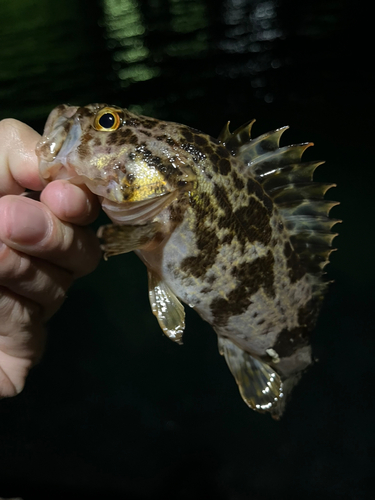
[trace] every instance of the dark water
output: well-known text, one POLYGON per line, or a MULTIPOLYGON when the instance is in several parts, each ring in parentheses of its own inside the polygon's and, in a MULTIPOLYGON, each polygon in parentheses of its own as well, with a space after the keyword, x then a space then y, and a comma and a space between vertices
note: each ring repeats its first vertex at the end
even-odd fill
POLYGON ((183 499, 197 498, 239 500, 341 498, 360 499, 371 498, 374 472, 374 285, 373 188, 374 184, 373 119, 375 112, 372 24, 367 10, 358 3, 340 1, 254 0, 112 0, 94 1, 0 0, 0 118, 16 117, 41 131, 48 112, 59 103, 109 102, 146 114, 185 123, 216 136, 228 118, 234 127, 256 116, 255 134, 289 123, 288 142, 312 141, 317 145, 305 157, 328 160, 316 177, 338 183, 338 188, 329 195, 343 203, 331 215, 344 219, 336 243, 340 250, 332 256, 328 274, 335 281, 326 300, 314 338, 314 351, 319 363, 305 375, 280 423, 251 411, 243 403, 223 359, 219 355, 211 328, 188 310, 184 347, 177 346, 165 339, 149 309, 145 269, 133 254, 109 260, 90 276, 76 283, 60 313, 51 321, 47 351, 40 365, 31 372, 25 391, 15 399, 0 401, 0 496, 21 496, 25 499, 66 498, 183 499))

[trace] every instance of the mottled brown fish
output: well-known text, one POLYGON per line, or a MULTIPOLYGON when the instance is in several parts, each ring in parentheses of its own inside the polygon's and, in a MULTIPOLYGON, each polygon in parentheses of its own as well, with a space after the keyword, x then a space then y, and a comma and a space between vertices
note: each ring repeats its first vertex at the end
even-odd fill
POLYGON ((253 139, 249 138, 253 121, 231 133, 227 123, 217 140, 190 127, 135 115, 127 110, 104 104, 95 104, 82 107, 62 105, 53 110, 47 121, 43 137, 37 148, 41 174, 51 180, 64 178, 76 183, 84 183, 101 198, 103 208, 114 223, 99 230, 106 257, 135 250, 147 267, 151 307, 164 333, 179 344, 185 327, 183 302, 193 308, 212 325, 218 336, 219 350, 224 356, 246 403, 255 410, 268 411, 277 418, 282 413, 287 395, 312 361, 309 341, 327 285, 321 276, 332 249, 333 234, 330 229, 339 221, 328 217, 330 209, 338 203, 324 200, 324 195, 334 184, 312 182, 313 172, 322 162, 301 163, 301 155, 312 143, 279 147, 280 138, 287 126, 253 139))

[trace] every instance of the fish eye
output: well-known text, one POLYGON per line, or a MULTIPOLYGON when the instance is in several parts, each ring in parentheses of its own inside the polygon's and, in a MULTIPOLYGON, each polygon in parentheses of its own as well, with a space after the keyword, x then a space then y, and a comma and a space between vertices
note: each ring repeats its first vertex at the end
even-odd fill
POLYGON ((99 112, 95 118, 94 125, 94 129, 102 131, 113 131, 118 129, 121 121, 118 113, 111 109, 105 108, 99 112))

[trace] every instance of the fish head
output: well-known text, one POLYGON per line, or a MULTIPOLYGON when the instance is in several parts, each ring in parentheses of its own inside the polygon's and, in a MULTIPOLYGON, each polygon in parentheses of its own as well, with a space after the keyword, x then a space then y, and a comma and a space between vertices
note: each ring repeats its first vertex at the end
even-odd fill
POLYGON ((101 198, 103 208, 114 222, 126 224, 137 224, 150 220, 182 192, 187 190, 194 178, 189 155, 174 142, 170 143, 160 140, 159 121, 136 115, 125 109, 105 104, 93 104, 82 107, 65 105, 60 105, 51 112, 45 126, 44 134, 35 151, 40 159, 39 167, 42 177, 48 180, 67 179, 76 184, 86 184, 89 189, 101 198))

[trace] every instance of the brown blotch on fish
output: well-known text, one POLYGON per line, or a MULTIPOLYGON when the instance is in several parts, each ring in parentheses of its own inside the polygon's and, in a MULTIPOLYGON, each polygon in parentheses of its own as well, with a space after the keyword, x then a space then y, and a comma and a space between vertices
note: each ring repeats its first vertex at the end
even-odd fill
POLYGON ((83 134, 81 138, 81 144, 84 143, 82 144, 87 144, 93 137, 91 133, 87 132, 88 133, 83 134))
POLYGON ((216 153, 222 158, 230 158, 230 152, 223 146, 222 145, 218 145, 216 148, 216 153))
POLYGON ((86 143, 82 143, 77 147, 77 151, 80 158, 82 159, 86 158, 89 153, 90 153, 90 146, 86 143))
POLYGON ((133 134, 129 137, 128 142, 130 144, 136 145, 140 143, 139 142, 137 136, 134 134, 133 134))
POLYGON ((121 136, 119 132, 120 131, 115 131, 108 133, 106 140, 106 145, 111 146, 116 145, 118 141, 121 136))
POLYGON ((227 228, 231 231, 233 235, 236 235, 241 244, 245 246, 247 242, 253 243, 257 241, 266 245, 270 242, 272 235, 272 229, 270 223, 270 217, 268 211, 261 202, 254 197, 250 197, 247 206, 241 207, 237 210, 233 211, 228 198, 223 188, 214 187, 214 193, 219 205, 224 211, 224 215, 218 218, 218 226, 221 228, 227 228))
MULTIPOLYGON (((214 187, 213 192, 219 206, 224 212, 225 213, 224 218, 229 222, 233 212, 232 213, 232 208, 230 202, 226 193, 225 189, 217 184, 215 184, 214 187)), ((227 226, 222 226, 225 227, 227 226)))
POLYGON ((65 122, 63 125, 63 128, 66 133, 68 133, 71 127, 71 124, 69 122, 65 122))
POLYGON ((209 157, 210 162, 211 160, 212 167, 215 173, 218 173, 219 170, 218 167, 219 156, 215 153, 212 153, 209 157))
POLYGON ((232 170, 231 174, 234 184, 235 188, 239 191, 241 191, 244 187, 245 185, 243 181, 237 174, 235 170, 232 170))
POLYGON ((265 207, 269 213, 273 213, 272 212, 274 208, 274 205, 270 197, 267 195, 262 187, 256 180, 249 178, 247 182, 247 191, 249 195, 251 195, 255 194, 258 199, 261 200, 265 207))
POLYGON ((129 128, 122 128, 118 130, 117 133, 119 135, 123 138, 129 138, 133 133, 131 129, 129 128))
POLYGON ((223 245, 230 245, 234 237, 234 234, 230 232, 223 236, 223 237, 220 242, 222 246, 223 245))
POLYGON ((152 135, 149 131, 145 130, 139 130, 139 132, 147 136, 147 137, 151 137, 152 135))
POLYGON ((188 257, 183 260, 181 264, 181 270, 186 273, 192 275, 197 278, 204 276, 208 269, 215 263, 219 242, 214 230, 209 230, 202 232, 197 239, 197 246, 201 248, 198 256, 188 257))
POLYGON ((207 144, 207 139, 201 135, 197 134, 195 134, 194 139, 195 144, 199 146, 206 146, 207 144))
POLYGON ((237 266, 235 273, 238 283, 237 287, 228 294, 227 298, 215 298, 212 302, 210 307, 214 318, 214 325, 220 327, 226 326, 230 317, 244 313, 252 303, 251 296, 261 289, 269 296, 274 296, 274 275, 273 270, 274 258, 271 251, 266 256, 257 258, 255 261, 242 263, 237 266))
POLYGON ((280 358, 287 357, 291 356, 295 351, 304 346, 308 344, 308 330, 304 327, 296 327, 290 330, 284 328, 279 334, 276 342, 273 347, 273 348, 277 353, 280 358))
POLYGON ((199 200, 193 199, 190 202, 195 209, 196 217, 195 228, 195 232, 197 240, 196 243, 199 253, 197 256, 187 257, 181 262, 181 268, 185 273, 189 273, 198 278, 203 276, 206 272, 215 262, 219 247, 219 240, 217 236, 215 227, 208 228, 204 223, 207 219, 213 220, 215 217, 215 211, 211 205, 209 196, 205 193, 200 193, 199 200))
POLYGON ((56 106, 54 109, 55 112, 64 112, 67 106, 68 105, 63 104, 56 106))
POLYGON ((219 173, 224 176, 228 175, 231 170, 231 164, 229 160, 224 158, 223 158, 219 160, 218 167, 219 173))
POLYGON ((284 255, 287 260, 287 266, 289 269, 289 276, 292 284, 299 280, 305 275, 307 271, 302 265, 299 257, 292 247, 289 242, 286 242, 284 246, 284 255))
POLYGON ((214 146, 212 144, 208 143, 206 145, 202 147, 202 152, 208 157, 210 157, 214 152, 214 146))
POLYGON ((173 147, 177 147, 178 145, 175 140, 174 141, 171 137, 167 137, 165 142, 171 146, 173 147))
POLYGON ((208 276, 207 275, 206 282, 211 285, 216 281, 217 277, 215 274, 212 274, 208 276))
POLYGON ((80 107, 77 112, 77 116, 78 115, 83 118, 84 117, 91 117, 95 114, 93 112, 86 107, 80 107))
POLYGON ((186 140, 186 141, 190 143, 194 142, 194 136, 192 132, 186 127, 183 127, 181 130, 181 132, 183 136, 186 140))
POLYGON ((143 119, 142 122, 142 126, 147 129, 151 129, 157 126, 159 122, 157 120, 147 119, 143 119))
POLYGON ((238 221, 237 223, 238 227, 237 231, 239 234, 244 233, 246 234, 249 242, 255 242, 257 241, 266 245, 270 242, 272 235, 272 229, 270 224, 270 220, 268 212, 263 205, 256 198, 252 197, 249 200, 248 206, 242 207, 233 213, 234 218, 238 221))
POLYGON ((184 218, 185 210, 189 203, 188 197, 186 195, 184 199, 183 197, 179 202, 173 202, 170 206, 170 216, 174 223, 178 224, 182 222, 184 218))

